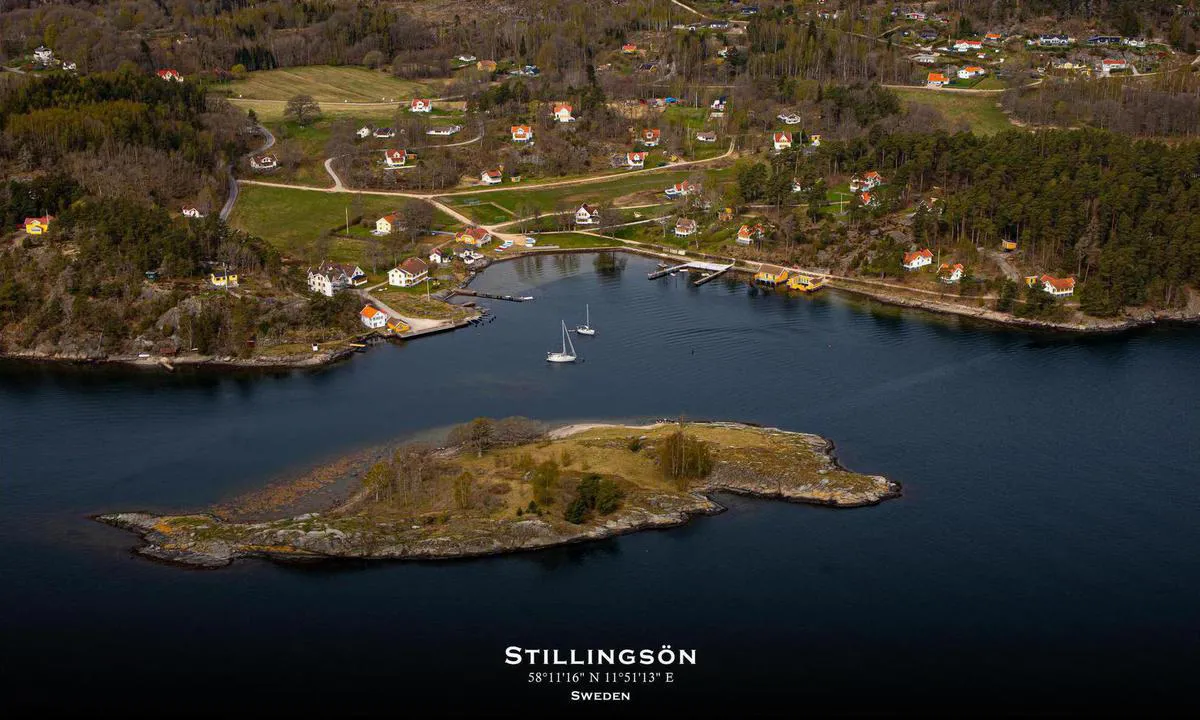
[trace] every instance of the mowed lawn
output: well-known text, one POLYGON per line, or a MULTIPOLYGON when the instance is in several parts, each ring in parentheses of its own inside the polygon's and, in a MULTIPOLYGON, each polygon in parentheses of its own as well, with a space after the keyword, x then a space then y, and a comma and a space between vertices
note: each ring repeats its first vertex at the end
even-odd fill
POLYGON ((1014 127, 997 105, 998 97, 993 95, 983 95, 923 90, 915 89, 893 89, 906 105, 917 104, 935 108, 949 123, 961 118, 967 122, 972 132, 983 135, 990 135, 1014 127))
MULTIPOLYGON (((263 238, 286 255, 297 255, 304 248, 332 231, 343 234, 347 213, 352 223, 357 215, 370 222, 397 209, 405 202, 405 198, 349 193, 328 193, 285 188, 243 185, 230 220, 232 226, 263 238)), ((351 226, 351 233, 355 238, 337 238, 332 245, 330 259, 340 261, 357 260, 370 239, 369 231, 351 226)), ((435 209, 433 225, 440 229, 458 228, 452 218, 435 209)))
POLYGON ((367 103, 394 102, 420 97, 436 96, 443 81, 409 81, 396 78, 386 73, 358 67, 304 66, 291 68, 251 72, 245 78, 226 85, 232 98, 285 101, 299 94, 311 95, 316 101, 332 103, 353 102, 367 103))

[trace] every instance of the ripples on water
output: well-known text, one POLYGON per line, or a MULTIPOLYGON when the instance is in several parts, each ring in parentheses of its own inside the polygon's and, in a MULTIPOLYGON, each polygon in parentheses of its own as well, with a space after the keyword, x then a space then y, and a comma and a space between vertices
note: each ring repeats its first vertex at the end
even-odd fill
POLYGON ((377 348, 333 368, 285 373, 138 372, 11 365, 0 366, 0 572, 8 595, 0 621, 8 699, 77 702, 156 701, 280 708, 384 708, 491 709, 496 696, 527 708, 564 707, 563 692, 530 687, 502 665, 502 647, 688 646, 701 648, 703 662, 673 690, 639 692, 639 703, 745 707, 803 696, 811 708, 848 701, 882 709, 958 701, 1074 707, 1081 697, 1108 702, 1184 697, 1195 656, 1200 438, 1194 370, 1200 337, 1193 329, 1084 340, 1001 331, 829 294, 790 298, 724 279, 693 289, 687 274, 646 282, 653 261, 629 257, 622 272, 597 274, 590 254, 517 260, 490 268, 473 287, 538 297, 525 304, 491 302, 496 322, 403 345, 377 348), (250 561, 216 573, 189 573, 129 557, 130 537, 85 520, 88 512, 202 507, 344 451, 486 415, 512 414, 557 421, 675 416, 740 419, 825 434, 851 469, 888 474, 905 484, 905 497, 873 509, 840 512, 731 497, 732 512, 673 531, 509 558, 437 564, 344 564, 303 570, 250 561), (574 339, 584 363, 548 367, 543 353, 559 344, 559 322, 581 323, 587 302, 598 337, 574 339))

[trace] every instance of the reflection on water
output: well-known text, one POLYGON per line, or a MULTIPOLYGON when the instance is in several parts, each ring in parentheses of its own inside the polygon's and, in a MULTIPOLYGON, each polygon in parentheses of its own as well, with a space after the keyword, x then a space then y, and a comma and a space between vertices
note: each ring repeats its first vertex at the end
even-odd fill
POLYGON ((496 696, 523 708, 568 707, 562 691, 528 685, 501 663, 503 647, 697 646, 705 659, 674 688, 639 689, 638 706, 742 708, 803 693, 810 708, 854 700, 874 709, 928 706, 931 686, 948 702, 993 698, 1002 681, 1005 701, 1061 708, 1082 698, 1110 703, 1145 697, 1182 698, 1196 653, 1194 597, 1200 593, 1198 445, 1200 387, 1191 381, 1200 333, 1176 328, 1084 339, 1011 332, 826 293, 792 298, 724 278, 695 289, 686 274, 646 281, 656 262, 625 255, 611 268, 590 253, 500 262, 474 281, 477 290, 535 295, 533 303, 489 302, 497 322, 402 345, 385 345, 330 368, 289 372, 157 371, 9 363, 0 365, 0 571, 7 585, 0 620, 7 700, 105 706, 176 701, 183 692, 197 711, 229 707, 291 709, 393 708, 400 692, 407 707, 444 712, 494 709, 496 696), (840 511, 721 496, 730 511, 680 528, 514 556, 453 562, 350 563, 290 566, 248 561, 218 572, 186 572, 133 558, 130 536, 86 520, 93 511, 201 508, 346 451, 428 433, 477 417, 518 414, 557 423, 583 419, 728 418, 820 433, 835 441, 841 461, 853 469, 887 474, 904 483, 905 497, 874 508, 840 511), (559 342, 559 322, 580 323, 587 304, 598 336, 574 339, 584 363, 548 368, 543 353, 559 342), (264 687, 291 687, 299 673, 318 680, 299 693, 262 692, 264 687))

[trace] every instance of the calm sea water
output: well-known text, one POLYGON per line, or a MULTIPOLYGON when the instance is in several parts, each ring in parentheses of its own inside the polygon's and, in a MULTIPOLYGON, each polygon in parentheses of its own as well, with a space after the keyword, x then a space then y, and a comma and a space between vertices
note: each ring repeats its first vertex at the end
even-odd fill
POLYGON ((1200 471, 1200 386, 1193 381, 1200 331, 1162 329, 1116 338, 1078 340, 1015 333, 871 306, 830 294, 791 299, 723 281, 693 289, 682 276, 648 283, 649 261, 624 257, 621 272, 597 273, 590 254, 507 262, 487 271, 475 287, 538 296, 528 304, 491 303, 498 320, 483 327, 377 349, 330 369, 272 374, 161 373, 0 365, 0 706, 209 710, 529 712, 570 708, 569 687, 527 683, 524 669, 503 665, 503 648, 687 647, 700 656, 671 686, 632 687, 637 707, 794 707, 882 710, 985 703, 989 707, 1060 709, 1141 701, 1196 702, 1189 690, 1200 647, 1200 471), (130 509, 175 510, 203 507, 344 451, 470 419, 516 414, 553 421, 676 416, 745 420, 823 434, 836 442, 844 465, 901 480, 905 497, 873 508, 843 511, 726 497, 730 512, 674 530, 503 558, 438 563, 340 563, 296 568, 249 560, 215 572, 185 571, 132 556, 133 536, 88 521, 88 513, 130 509), (548 367, 542 354, 559 343, 558 322, 581 323, 586 302, 599 336, 575 340, 584 363, 548 367))

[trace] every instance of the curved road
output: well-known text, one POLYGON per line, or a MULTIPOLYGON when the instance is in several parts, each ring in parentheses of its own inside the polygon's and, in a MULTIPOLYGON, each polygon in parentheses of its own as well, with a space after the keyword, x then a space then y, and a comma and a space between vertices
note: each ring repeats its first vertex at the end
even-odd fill
MULTIPOLYGON (((229 195, 219 214, 220 220, 226 221, 234 208, 239 192, 239 182, 233 174, 233 164, 231 163, 227 168, 227 173, 230 184, 229 195)), ((261 146, 247 155, 256 155, 261 153, 273 146, 275 142, 275 137, 268 129, 261 125, 256 125, 261 134, 266 134, 266 142, 261 146)))

